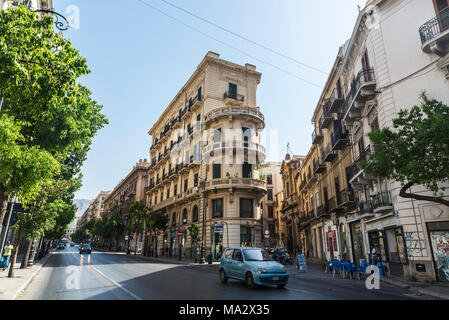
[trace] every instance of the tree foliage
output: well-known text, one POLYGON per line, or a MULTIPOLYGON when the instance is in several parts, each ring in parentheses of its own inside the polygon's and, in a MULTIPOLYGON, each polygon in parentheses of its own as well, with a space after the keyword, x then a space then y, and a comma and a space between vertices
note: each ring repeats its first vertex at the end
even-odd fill
POLYGON ((399 196, 416 199, 432 201, 448 205, 448 201, 443 199, 443 194, 446 189, 449 178, 449 107, 440 101, 427 99, 424 94, 421 104, 414 106, 409 110, 401 110, 398 114, 398 118, 393 120, 393 131, 386 127, 382 130, 368 133, 369 138, 375 146, 376 152, 372 154, 372 158, 369 162, 361 163, 361 167, 373 174, 401 182, 403 186, 399 196), (434 196, 426 196, 406 192, 412 185, 422 185, 432 192, 434 196))

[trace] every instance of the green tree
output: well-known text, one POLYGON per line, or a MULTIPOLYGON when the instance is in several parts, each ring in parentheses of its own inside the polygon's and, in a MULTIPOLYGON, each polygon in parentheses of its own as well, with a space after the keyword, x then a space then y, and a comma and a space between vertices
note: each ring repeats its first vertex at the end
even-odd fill
MULTIPOLYGON (((40 184, 60 171, 58 164, 73 161, 80 163, 84 160, 93 136, 107 121, 100 112, 101 106, 91 99, 89 90, 76 83, 79 77, 89 73, 85 59, 80 56, 69 40, 65 39, 53 30, 53 18, 45 16, 40 19, 37 14, 24 8, 0 11, 0 95, 3 99, 0 122, 4 132, 6 127, 12 127, 14 135, 5 136, 11 143, 1 144, 4 149, 0 155, 0 221, 5 217, 8 194, 17 195, 20 201, 26 205, 34 201, 38 196, 40 184), (4 154, 12 155, 7 158, 4 154)), ((2 131, 1 135, 4 141, 5 135, 2 131)))
POLYGON ((135 254, 137 254, 137 247, 138 237, 145 229, 145 222, 147 215, 148 209, 143 201, 135 201, 127 204, 127 210, 130 216, 129 225, 129 232, 135 236, 135 254))
POLYGON ((160 210, 151 214, 148 221, 150 230, 152 230, 155 234, 156 244, 156 248, 155 252, 157 257, 158 240, 157 242, 158 236, 158 232, 160 231, 165 232, 168 227, 168 223, 169 219, 164 210, 160 210))
POLYGON ((195 255, 196 258, 196 253, 198 242, 201 241, 199 234, 199 229, 197 225, 193 224, 192 224, 188 229, 190 236, 192 245, 194 244, 195 245, 193 249, 193 247, 190 249, 193 250, 193 254, 195 255))
POLYGON ((387 128, 367 134, 376 149, 370 161, 359 164, 362 168, 373 174, 401 182, 400 197, 431 201, 449 206, 449 201, 443 198, 444 191, 447 189, 445 185, 449 179, 449 107, 440 101, 434 100, 428 100, 423 92, 421 104, 414 106, 409 110, 401 110, 398 114, 398 118, 393 120, 393 131, 387 128), (413 185, 422 185, 432 192, 433 196, 407 192, 413 185))

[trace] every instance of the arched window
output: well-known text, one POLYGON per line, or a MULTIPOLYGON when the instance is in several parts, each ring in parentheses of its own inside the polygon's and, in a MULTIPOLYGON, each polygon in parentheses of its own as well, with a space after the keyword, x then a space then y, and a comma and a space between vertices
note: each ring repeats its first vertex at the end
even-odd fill
POLYGON ((195 205, 192 212, 192 221, 194 222, 198 222, 199 217, 198 212, 198 206, 195 205))
POLYGON ((176 224, 176 213, 173 213, 172 218, 172 226, 175 226, 176 224))
POLYGON ((187 224, 187 209, 184 209, 182 215, 182 222, 183 224, 187 224))

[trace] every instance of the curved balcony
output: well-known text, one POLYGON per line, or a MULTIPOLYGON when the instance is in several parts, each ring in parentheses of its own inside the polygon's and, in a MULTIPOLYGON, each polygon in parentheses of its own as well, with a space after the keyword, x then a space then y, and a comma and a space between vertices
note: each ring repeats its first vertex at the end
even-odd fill
POLYGON ((212 156, 216 156, 218 154, 222 153, 227 149, 237 149, 235 150, 241 149, 245 151, 247 150, 250 152, 255 152, 257 158, 259 162, 264 162, 266 157, 266 148, 259 143, 243 141, 230 141, 228 142, 219 142, 206 146, 203 150, 203 158, 207 159, 212 156))
POLYGON ((232 106, 228 106, 224 107, 215 109, 207 114, 206 113, 205 120, 206 125, 213 121, 216 121, 222 118, 231 117, 243 117, 246 119, 250 119, 255 121, 259 129, 264 129, 265 127, 264 115, 259 111, 259 107, 255 107, 232 106))
POLYGON ((442 56, 449 52, 449 8, 447 8, 439 13, 440 14, 424 24, 419 29, 422 45, 422 50, 427 54, 434 53, 442 56))
POLYGON ((223 179, 217 179, 206 181, 205 187, 207 191, 218 189, 228 189, 232 188, 253 190, 264 194, 267 192, 266 181, 249 178, 225 178, 223 179))
POLYGON ((375 89, 377 84, 376 85, 375 73, 373 67, 368 69, 362 69, 357 75, 351 86, 351 89, 348 94, 342 108, 343 119, 347 122, 352 123, 352 122, 361 118, 361 109, 363 109, 365 102, 370 98, 376 95, 375 89))

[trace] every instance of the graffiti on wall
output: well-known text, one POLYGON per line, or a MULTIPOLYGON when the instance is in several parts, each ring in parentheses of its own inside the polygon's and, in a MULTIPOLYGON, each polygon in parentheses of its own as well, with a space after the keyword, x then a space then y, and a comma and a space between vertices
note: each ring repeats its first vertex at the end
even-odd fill
POLYGON ((404 239, 406 243, 407 253, 408 257, 412 257, 423 256, 423 254, 422 250, 425 249, 425 245, 424 241, 419 239, 417 232, 404 232, 404 239))

